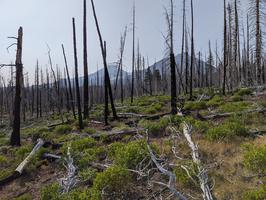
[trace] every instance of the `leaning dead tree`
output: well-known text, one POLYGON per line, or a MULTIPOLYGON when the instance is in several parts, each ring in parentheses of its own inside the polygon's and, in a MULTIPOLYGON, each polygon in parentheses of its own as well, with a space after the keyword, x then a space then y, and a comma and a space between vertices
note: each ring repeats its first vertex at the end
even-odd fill
POLYGON ((106 46, 106 42, 103 42, 98 21, 94 4, 93 0, 91 0, 92 7, 93 11, 94 18, 96 26, 99 39, 100 43, 101 50, 103 59, 104 69, 104 73, 105 97, 105 112, 104 110, 105 118, 105 123, 107 126, 108 122, 108 93, 110 98, 112 111, 113 112, 113 116, 116 120, 118 118, 115 107, 112 93, 112 89, 109 75, 107 63, 106 56, 107 58, 106 46))
POLYGON ((73 40, 74 54, 75 70, 75 76, 76 92, 77 104, 78 110, 78 114, 79 128, 82 129, 84 128, 83 123, 82 117, 81 104, 80 93, 79 86, 78 69, 78 63, 77 54, 76 37, 76 33, 75 22, 75 18, 72 18, 73 32, 73 40))
POLYGON ((21 110, 21 88, 23 84, 23 74, 22 55, 22 43, 23 33, 23 29, 21 26, 18 31, 17 46, 16 63, 15 61, 16 69, 16 78, 15 95, 14 108, 13 113, 14 117, 13 122, 13 130, 11 134, 10 143, 13 146, 20 146, 20 126, 21 120, 20 116, 21 110))

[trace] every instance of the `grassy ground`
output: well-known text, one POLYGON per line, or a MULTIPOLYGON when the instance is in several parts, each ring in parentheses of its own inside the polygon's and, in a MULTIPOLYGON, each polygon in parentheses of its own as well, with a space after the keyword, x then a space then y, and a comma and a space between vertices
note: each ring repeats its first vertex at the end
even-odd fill
MULTIPOLYGON (((155 167, 150 163, 150 158, 147 148, 146 131, 138 132, 143 137, 127 136, 116 138, 105 136, 107 133, 141 128, 148 131, 151 145, 156 155, 167 163, 166 167, 176 174, 176 188, 189 199, 202 199, 200 189, 195 171, 195 166, 191 159, 191 152, 182 134, 183 121, 193 125, 193 140, 198 144, 202 161, 209 174, 209 185, 213 188, 212 192, 216 199, 227 200, 231 199, 258 200, 266 199, 266 135, 262 135, 266 130, 266 114, 260 113, 237 114, 222 118, 217 118, 210 120, 202 120, 207 116, 217 113, 237 113, 258 108, 266 108, 266 95, 258 96, 252 95, 252 91, 243 89, 225 97, 209 93, 210 99, 198 101, 185 101, 183 108, 185 116, 165 116, 155 120, 142 119, 135 117, 110 122, 110 126, 106 127, 90 120, 100 120, 102 116, 103 105, 94 106, 90 118, 84 122, 86 126, 84 130, 79 131, 77 121, 71 120, 66 124, 48 128, 46 120, 42 119, 28 122, 22 130, 22 146, 18 148, 13 148, 8 145, 7 129, 1 128, 0 133, 0 179, 9 175, 28 154, 36 143, 37 139, 41 138, 52 144, 58 144, 41 148, 37 154, 26 168, 22 176, 14 181, 0 188, 0 199, 41 199, 45 200, 70 199, 153 199, 151 195, 157 196, 161 194, 165 199, 170 194, 168 190, 156 184, 149 184, 153 181, 159 181, 167 183, 167 177, 162 176, 157 170, 152 170, 150 177, 141 176, 132 170, 140 171, 146 167, 151 169, 155 167), (67 194, 61 194, 58 179, 67 175, 63 159, 55 161, 43 159, 42 155, 47 152, 66 157, 67 147, 71 147, 71 152, 77 171, 78 184, 67 194), (108 165, 107 169, 96 169, 92 163, 108 165), (187 166, 193 179, 187 176, 181 165, 187 166), (100 133, 104 135, 98 139, 94 139, 89 136, 100 133), (176 154, 184 160, 177 159, 172 151, 175 146, 176 154)), ((134 104, 130 104, 129 99, 122 105, 117 102, 117 109, 119 113, 135 113, 150 116, 170 112, 170 96, 146 96, 135 99, 134 104)), ((59 122, 59 117, 55 115, 47 119, 50 125, 59 122)), ((196 95, 200 96, 203 91, 198 91, 196 95)))

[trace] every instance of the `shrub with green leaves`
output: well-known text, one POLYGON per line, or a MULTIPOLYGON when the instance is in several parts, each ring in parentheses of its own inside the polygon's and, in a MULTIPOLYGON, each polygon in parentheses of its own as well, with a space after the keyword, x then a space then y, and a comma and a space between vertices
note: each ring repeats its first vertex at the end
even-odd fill
POLYGON ((232 139, 237 136, 241 136, 244 137, 249 136, 249 132, 248 131, 245 127, 243 123, 237 120, 235 120, 232 118, 225 121, 225 122, 221 124, 216 126, 209 129, 206 134, 205 137, 210 140, 227 140, 232 139))
POLYGON ((54 132, 57 134, 65 134, 71 132, 72 129, 70 125, 65 125, 67 124, 63 125, 60 125, 55 127, 54 132))
POLYGON ((78 154, 82 152, 87 149, 94 147, 96 145, 96 141, 92 138, 86 137, 88 138, 77 139, 79 140, 71 141, 69 142, 64 144, 62 148, 62 152, 66 154, 67 152, 68 147, 70 147, 72 152, 78 154))
POLYGON ((92 168, 88 168, 84 169, 83 168, 80 172, 79 170, 78 176, 81 181, 89 181, 87 180, 92 181, 96 178, 97 172, 97 170, 92 168))
POLYGON ((266 175, 266 145, 259 147, 250 146, 246 146, 246 151, 244 157, 244 164, 246 168, 254 172, 264 175, 266 175))
POLYGON ((92 128, 88 127, 84 129, 83 132, 85 133, 92 134, 96 134, 96 130, 92 128))
POLYGON ((135 141, 131 142, 126 145, 121 146, 117 143, 115 148, 113 148, 113 153, 110 155, 113 156, 114 162, 116 165, 127 168, 131 169, 135 169, 138 164, 148 155, 147 144, 144 140, 140 140, 142 141, 135 141))
POLYGON ((197 102, 198 101, 193 102, 189 101, 191 102, 186 102, 184 108, 186 110, 199 110, 206 109, 207 107, 207 105, 205 101, 201 101, 197 102))
POLYGON ((253 91, 251 90, 253 89, 245 88, 241 88, 243 89, 239 89, 236 94, 240 96, 251 95, 253 91))
POLYGON ((94 200, 109 199, 126 199, 125 196, 127 196, 129 192, 130 188, 131 178, 129 171, 121 167, 115 166, 107 169, 103 172, 102 173, 98 173, 94 181, 92 191, 92 198, 90 198, 94 200), (105 196, 103 193, 104 196, 102 196, 102 190, 106 191, 105 192, 105 196))
POLYGON ((163 104, 157 103, 153 103, 150 105, 145 109, 144 108, 144 113, 150 114, 154 114, 161 111, 163 106, 161 105, 163 104))
POLYGON ((189 169, 193 169, 194 170, 190 172, 192 173, 190 173, 193 179, 193 180, 188 176, 185 170, 180 166, 175 167, 174 170, 174 175, 175 173, 177 183, 181 184, 182 186, 189 187, 194 187, 194 188, 198 186, 192 181, 194 180, 197 181, 198 179, 196 175, 195 175, 193 171, 197 171, 196 167, 193 163, 189 162, 191 163, 188 163, 189 169))
POLYGON ((82 169, 88 167, 89 163, 93 161, 99 161, 104 159, 105 158, 106 158, 107 153, 104 147, 94 147, 92 148, 85 149, 81 152, 76 152, 77 159, 77 164, 80 169, 82 169))
POLYGON ((43 187, 41 190, 40 199, 43 200, 60 200, 60 187, 58 183, 54 183, 43 187))
POLYGON ((3 166, 7 164, 7 158, 4 156, 0 155, 0 166, 3 166))
POLYGON ((216 94, 213 98, 208 101, 206 105, 209 107, 216 107, 222 104, 223 102, 223 100, 221 96, 217 95, 216 94))
POLYGON ((235 102, 243 101, 243 97, 239 95, 235 95, 231 97, 231 99, 234 103, 235 102))
POLYGON ((31 194, 27 193, 24 194, 18 197, 14 198, 14 200, 32 200, 33 198, 31 194))
POLYGON ((251 104, 247 102, 229 102, 231 103, 227 103, 220 106, 218 110, 221 112, 238 112, 243 111, 247 109, 251 106, 251 104))
POLYGON ((139 123, 140 126, 147 130, 148 130, 149 134, 151 134, 151 135, 156 137, 162 135, 163 135, 164 131, 166 127, 164 123, 165 122, 160 123, 155 121, 141 120, 139 123))
POLYGON ((256 190, 249 191, 244 193, 243 200, 265 200, 266 198, 266 186, 265 183, 262 187, 256 190))

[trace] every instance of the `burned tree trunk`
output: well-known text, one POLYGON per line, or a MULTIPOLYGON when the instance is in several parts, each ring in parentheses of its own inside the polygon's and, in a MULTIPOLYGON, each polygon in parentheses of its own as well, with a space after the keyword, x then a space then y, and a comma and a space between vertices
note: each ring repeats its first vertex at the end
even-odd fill
POLYGON ((76 37, 75 20, 75 18, 72 18, 73 30, 73 40, 74 54, 75 70, 75 76, 76 90, 77 104, 78 110, 78 114, 79 128, 82 129, 84 128, 83 125, 81 106, 80 95, 79 85, 78 72, 78 63, 77 54, 76 37))
POLYGON ((20 120, 21 104, 21 94, 22 78, 23 74, 22 55, 22 45, 23 29, 21 26, 18 31, 17 46, 16 63, 16 78, 15 97, 14 108, 13 112, 14 116, 13 123, 13 129, 10 140, 10 144, 13 146, 20 146, 20 124, 21 118, 20 120))
POLYGON ((62 49, 64 58, 66 71, 67 75, 68 82, 68 86, 70 98, 70 101, 72 109, 74 119, 76 119, 75 109, 74 100, 73 96, 71 83, 69 73, 68 66, 65 53, 64 46, 62 43, 62 49))
POLYGON ((193 4, 193 0, 191 0, 191 58, 190 65, 191 63, 190 68, 190 100, 192 100, 193 96, 193 75, 194 59, 194 17, 193 4))
POLYGON ((83 53, 84 59, 83 57, 84 65, 84 84, 83 88, 84 94, 84 119, 86 119, 88 117, 89 113, 89 96, 88 91, 89 86, 88 69, 87 52, 87 18, 86 20, 87 15, 86 4, 86 0, 84 0, 84 4, 83 29, 83 53))
POLYGON ((133 7, 133 46, 132 61, 132 75, 131 90, 131 104, 133 103, 134 89, 135 73, 135 4, 133 7))
POLYGON ((227 66, 227 20, 226 16, 227 18, 226 9, 226 0, 224 0, 224 53, 223 58, 224 56, 223 69, 224 67, 223 74, 223 86, 222 91, 223 89, 223 95, 227 94, 226 93, 226 82, 227 66))

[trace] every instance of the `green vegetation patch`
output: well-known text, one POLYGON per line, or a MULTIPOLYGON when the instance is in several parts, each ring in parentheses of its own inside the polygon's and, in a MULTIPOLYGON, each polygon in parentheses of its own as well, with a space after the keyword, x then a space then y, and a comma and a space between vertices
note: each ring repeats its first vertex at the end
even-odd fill
POLYGON ((263 186, 256 190, 249 191, 244 193, 243 200, 265 200, 266 198, 266 185, 264 184, 263 186))
POLYGON ((218 110, 221 112, 239 112, 249 109, 251 107, 251 103, 247 102, 231 102, 224 104, 220 106, 218 110))
POLYGON ((244 157, 244 166, 248 169, 254 172, 254 173, 258 173, 264 175, 266 174, 266 145, 259 147, 249 145, 247 146, 246 147, 246 151, 244 157))
POLYGON ((206 109, 207 107, 207 105, 205 101, 198 101, 200 102, 196 101, 189 101, 185 103, 184 109, 187 110, 199 110, 206 109))
POLYGON ((251 95, 253 92, 253 90, 248 88, 244 88, 240 89, 235 93, 240 96, 251 95))
POLYGON ((208 101, 206 105, 209 107, 216 107, 220 106, 223 102, 223 100, 221 96, 217 95, 216 94, 213 98, 208 101))
POLYGON ((228 140, 232 139, 237 136, 242 136, 244 137, 249 136, 249 132, 248 131, 245 127, 243 123, 239 120, 233 117, 224 121, 223 123, 213 127, 209 129, 208 130, 205 136, 208 140, 228 140))
POLYGON ((57 134, 65 134, 71 132, 72 129, 70 125, 65 124, 63 125, 59 125, 55 127, 54 132, 57 134))

